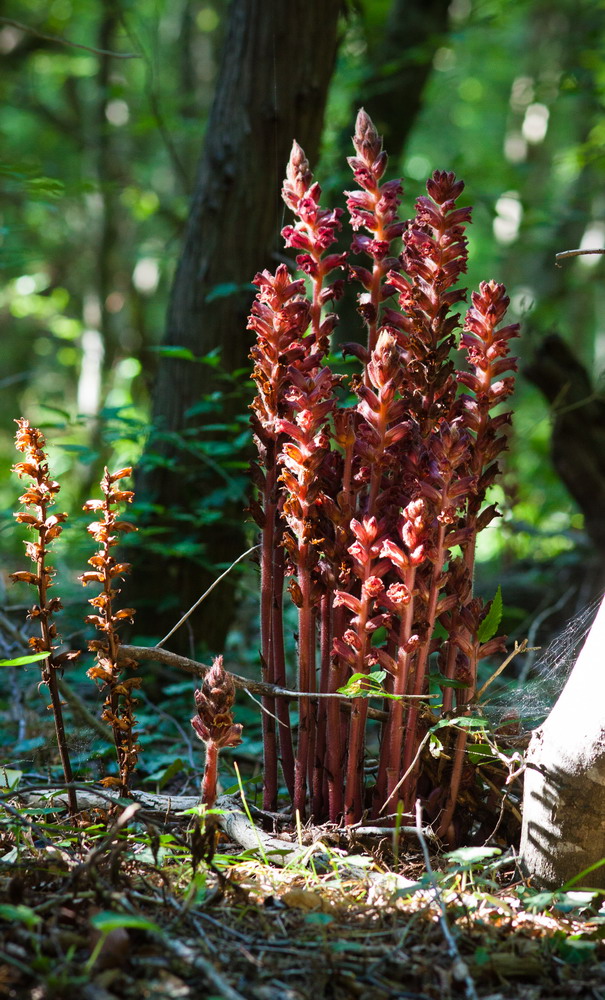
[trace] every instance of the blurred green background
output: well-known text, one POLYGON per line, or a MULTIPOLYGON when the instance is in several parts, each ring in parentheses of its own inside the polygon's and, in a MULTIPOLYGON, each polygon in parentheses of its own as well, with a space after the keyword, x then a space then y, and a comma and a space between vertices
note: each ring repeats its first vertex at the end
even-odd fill
MULTIPOLYGON (((21 489, 10 468, 15 459, 13 418, 24 416, 46 431, 54 476, 61 479, 60 507, 73 515, 56 557, 72 581, 89 553, 86 535, 77 531, 82 501, 92 494, 102 467, 138 463, 149 427, 154 378, 161 351, 170 286, 182 246, 188 207, 213 97, 229 8, 227 0, 77 0, 8 0, 0 4, 0 192, 0 333, 2 348, 0 415, 0 488, 3 606, 27 601, 6 579, 22 563, 22 535, 11 519, 21 489)), ((474 205, 468 286, 491 277, 508 285, 512 317, 523 325, 519 347, 521 373, 547 334, 556 331, 587 370, 598 397, 605 360, 604 267, 601 256, 575 258, 555 268, 555 253, 577 247, 601 247, 605 239, 605 119, 603 112, 605 5, 597 0, 453 0, 439 29, 406 55, 429 69, 420 104, 403 147, 390 161, 390 176, 403 175, 406 193, 403 215, 413 215, 413 203, 433 169, 453 170, 466 181, 465 201, 474 205)), ((498 496, 503 514, 480 538, 481 587, 489 597, 502 581, 510 628, 527 628, 527 620, 567 597, 572 609, 590 599, 599 571, 585 571, 595 547, 585 538, 583 515, 554 470, 549 451, 553 412, 538 390, 521 374, 514 400, 516 414, 498 496)), ((351 183, 342 144, 371 84, 388 86, 390 66, 379 58, 388 20, 397 4, 381 0, 361 0, 343 5, 337 62, 330 89, 317 176, 329 202, 342 204, 342 189, 351 183)), ((227 347, 204 360, 218 375, 216 387, 198 406, 210 415, 203 456, 215 479, 202 487, 198 506, 209 525, 221 520, 227 499, 245 507, 246 383, 241 371, 232 378, 227 347), (225 388, 241 398, 241 418, 225 426, 212 413, 225 388)), ((183 519, 181 553, 154 536, 158 556, 172 560, 194 546, 183 519)), ((411 111, 404 88, 397 94, 403 118, 411 111)), ((244 576, 244 607, 255 579, 244 576)), ((230 294, 230 286, 217 285, 216 298, 230 294)), ((163 518, 178 517, 178 511, 165 508, 163 518)), ((342 339, 361 336, 360 325, 342 339)))

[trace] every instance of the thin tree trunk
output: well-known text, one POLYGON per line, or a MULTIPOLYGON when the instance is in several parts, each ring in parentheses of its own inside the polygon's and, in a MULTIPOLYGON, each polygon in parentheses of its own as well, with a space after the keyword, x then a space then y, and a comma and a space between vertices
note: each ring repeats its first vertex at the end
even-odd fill
POLYGON ((379 40, 369 39, 370 74, 364 82, 363 104, 384 140, 387 151, 395 157, 400 154, 421 109, 426 85, 432 69, 434 55, 448 33, 450 0, 393 0, 379 40))
MULTIPOLYGON (((231 6, 222 63, 195 186, 182 254, 176 271, 168 313, 165 347, 186 347, 198 357, 221 347, 223 367, 228 371, 247 368, 250 341, 245 319, 252 298, 248 283, 262 267, 274 267, 283 210, 279 191, 293 137, 298 139, 313 162, 317 157, 327 91, 335 62, 341 0, 234 0, 231 6)), ((227 484, 219 521, 204 529, 197 513, 205 495, 226 483, 217 476, 215 465, 194 452, 205 422, 226 423, 246 406, 241 398, 224 398, 208 416, 188 412, 212 392, 225 391, 212 367, 166 356, 160 360, 153 400, 153 426, 137 485, 143 503, 157 505, 147 522, 152 526, 177 525, 159 539, 176 554, 158 558, 141 552, 134 571, 133 590, 139 592, 137 628, 155 632, 171 624, 206 589, 214 573, 200 564, 200 553, 207 567, 232 561, 244 548, 241 521, 245 498, 227 484), (188 543, 186 555, 177 553, 184 536, 188 543), (185 433, 188 452, 178 444, 185 433)), ((232 584, 228 579, 201 607, 198 617, 192 620, 196 638, 220 649, 232 615, 232 584)))

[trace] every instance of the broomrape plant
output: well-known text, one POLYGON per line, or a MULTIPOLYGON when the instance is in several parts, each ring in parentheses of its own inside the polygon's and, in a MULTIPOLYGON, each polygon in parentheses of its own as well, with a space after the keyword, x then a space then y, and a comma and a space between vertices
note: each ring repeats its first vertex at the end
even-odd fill
POLYGON ((134 493, 115 485, 133 473, 129 467, 112 474, 106 468, 101 481, 102 499, 88 500, 83 510, 98 514, 98 519, 90 524, 87 529, 99 546, 97 552, 87 561, 94 568, 78 577, 84 586, 95 582, 101 585, 100 594, 88 600, 95 612, 84 619, 101 633, 101 638, 88 641, 88 649, 96 654, 96 662, 87 672, 88 676, 99 683, 106 695, 101 719, 111 727, 115 744, 119 777, 107 777, 102 781, 106 786, 118 788, 123 795, 128 795, 130 777, 136 766, 139 750, 134 731, 136 721, 134 711, 136 700, 133 693, 141 684, 141 677, 125 677, 126 670, 137 666, 136 661, 119 657, 120 640, 118 630, 120 624, 126 621, 132 623, 135 612, 133 608, 115 609, 115 599, 120 592, 115 582, 131 570, 130 564, 116 561, 110 550, 119 543, 119 535, 137 530, 130 522, 120 520, 118 504, 132 502, 134 493))
POLYGON ((450 763, 443 759, 430 775, 419 759, 419 748, 435 717, 426 708, 431 663, 436 661, 444 714, 467 715, 475 691, 478 660, 504 648, 501 636, 480 641, 489 606, 472 594, 476 536, 498 514, 485 498, 498 473, 497 456, 505 448, 504 428, 511 416, 500 407, 512 391, 516 362, 508 353, 518 325, 502 325, 509 301, 502 284, 482 282, 463 321, 455 308, 466 296, 456 284, 466 269, 469 208, 457 205, 464 186, 452 173, 435 171, 408 222, 399 220, 400 180, 383 181, 388 159, 372 121, 362 109, 357 118, 350 165, 358 189, 345 193, 353 235, 349 254, 331 252, 341 226, 342 210, 321 208, 321 190, 299 145, 294 142, 282 194, 296 221, 282 230, 286 245, 297 249, 297 277, 283 264, 254 278, 258 291, 248 325, 257 336, 251 352, 257 394, 252 405, 252 422, 259 459, 252 472, 256 490, 250 509, 261 530, 261 660, 264 680, 281 685, 286 681, 283 630, 283 581, 298 612, 298 660, 299 720, 295 751, 287 699, 265 698, 265 808, 276 808, 279 760, 295 809, 316 819, 357 823, 368 808, 375 817, 410 811, 421 794, 442 835, 455 839, 455 810, 464 770, 465 729, 455 734, 450 763), (338 318, 326 308, 343 294, 342 272, 358 288, 358 309, 366 328, 367 342, 344 347, 360 361, 359 373, 346 381, 327 362, 328 340, 338 318), (375 784, 367 789, 364 776, 368 699, 378 677, 382 677, 385 712, 375 784), (313 700, 314 693, 338 695, 343 689, 353 697, 347 714, 338 698, 313 700), (404 249, 397 255, 393 243, 401 237, 404 249))
MULTIPOLYGON (((260 530, 260 655, 263 681, 283 689, 287 687, 284 623, 284 592, 297 610, 298 725, 292 726, 289 696, 278 692, 263 697, 264 807, 275 811, 279 787, 278 765, 298 816, 355 825, 367 811, 380 822, 398 821, 420 798, 439 835, 455 845, 465 824, 458 804, 474 768, 465 752, 480 659, 503 649, 503 638, 496 635, 498 611, 472 593, 477 534, 498 514, 485 497, 495 480, 510 413, 501 407, 513 390, 511 339, 518 335, 518 325, 504 325, 508 299, 503 285, 483 281, 463 319, 457 309, 467 293, 457 285, 466 268, 470 208, 458 205, 464 186, 453 173, 436 171, 417 200, 413 219, 400 220, 401 181, 384 179, 388 159, 372 120, 362 109, 357 118, 350 165, 356 187, 345 195, 353 236, 348 253, 335 248, 345 212, 321 207, 321 190, 298 143, 293 144, 282 194, 295 219, 282 230, 286 245, 298 251, 295 275, 284 263, 253 278, 258 290, 248 323, 256 338, 251 353, 256 390, 251 419, 258 455, 251 472, 255 490, 249 507, 260 530), (348 379, 331 368, 328 351, 337 316, 332 307, 344 293, 345 278, 357 288, 358 309, 366 331, 366 342, 344 345, 360 365, 348 379), (369 783, 366 748, 370 697, 382 699, 378 758, 369 783), (421 752, 438 728, 444 753, 429 761, 421 752), (429 682, 441 689, 440 717, 428 706, 429 682)), ((135 737, 134 692, 141 682, 126 672, 136 664, 120 655, 119 625, 133 617, 133 609, 116 610, 117 580, 131 568, 111 554, 120 534, 135 529, 117 513, 134 495, 119 484, 131 469, 102 476, 102 498, 84 505, 98 516, 88 529, 99 546, 80 581, 101 585, 88 618, 101 635, 88 644, 97 659, 88 673, 106 694, 102 717, 114 733, 119 777, 104 779, 126 795, 139 752, 135 737)), ((59 487, 49 476, 42 434, 20 419, 16 445, 26 456, 14 469, 33 481, 20 500, 29 510, 15 515, 39 535, 26 545, 35 570, 12 575, 39 588, 39 602, 30 613, 42 632, 29 643, 43 655, 42 682, 48 684, 66 781, 71 779, 56 673, 66 655, 56 656, 53 617, 61 602, 46 595, 54 572, 47 562, 48 544, 59 535, 66 515, 48 513, 59 487)), ((194 730, 207 747, 202 799, 210 807, 215 799, 219 750, 241 742, 241 726, 233 721, 234 685, 219 656, 195 696, 194 730)))
MULTIPOLYGON (((63 608, 59 597, 50 597, 48 592, 53 585, 54 569, 48 562, 49 546, 62 533, 62 523, 68 518, 66 513, 50 513, 61 486, 50 477, 44 434, 31 426, 27 419, 17 419, 18 429, 15 442, 17 450, 24 454, 24 461, 14 464, 13 469, 20 479, 28 478, 32 481, 18 500, 28 509, 14 514, 17 522, 27 525, 37 536, 36 540, 25 542, 27 554, 34 564, 34 571, 19 571, 9 575, 13 581, 31 584, 37 588, 39 602, 30 609, 27 618, 39 625, 40 635, 30 637, 29 644, 35 653, 48 653, 41 661, 41 683, 47 686, 50 694, 50 708, 53 713, 57 743, 65 780, 69 785, 73 781, 57 675, 68 660, 72 660, 79 656, 77 652, 56 653, 58 633, 53 620, 55 613, 63 608)), ((68 787, 69 812, 73 815, 78 811, 75 789, 68 787)))

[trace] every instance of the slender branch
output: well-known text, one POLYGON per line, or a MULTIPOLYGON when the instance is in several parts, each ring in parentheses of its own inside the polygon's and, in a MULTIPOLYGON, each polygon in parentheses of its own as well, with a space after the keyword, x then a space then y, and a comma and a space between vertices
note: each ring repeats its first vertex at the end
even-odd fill
POLYGON ((528 638, 524 638, 521 643, 515 642, 514 648, 511 652, 478 691, 475 696, 475 701, 479 702, 486 690, 491 684, 503 671, 518 654, 533 651, 541 647, 528 647, 528 638))
POLYGON ((455 937, 448 924, 446 906, 441 893, 440 888, 432 868, 428 847, 422 826, 422 810, 420 800, 416 801, 416 824, 415 831, 419 841, 423 855, 427 872, 429 876, 439 908, 439 922, 448 947, 448 950, 453 961, 452 971, 454 980, 464 983, 467 1000, 478 1000, 476 989, 470 974, 468 966, 461 957, 455 937))
POLYGON ((563 259, 585 255, 601 255, 605 254, 605 248, 595 248, 593 249, 577 249, 560 252, 555 255, 555 258, 557 262, 563 259))
MULTIPOLYGON (((121 645, 118 654, 118 659, 127 658, 133 659, 138 662, 149 660, 160 662, 184 671, 195 677, 204 677, 211 666, 157 647, 121 645)), ((300 692, 244 677, 230 672, 235 688, 261 695, 278 696, 293 700, 306 696, 311 702, 321 698, 339 699, 342 709, 351 712, 351 700, 338 694, 313 692, 300 692)), ((387 712, 369 707, 368 717, 381 721, 387 720, 387 712)), ((406 694, 405 699, 414 697, 406 694)), ((427 696, 422 696, 423 701, 427 696)))
POLYGON ((204 600, 233 568, 248 555, 260 547, 258 545, 254 545, 239 556, 211 585, 177 623, 159 642, 156 648, 161 647, 178 629, 190 616, 204 600))
POLYGON ((14 27, 21 31, 41 39, 69 47, 75 48, 92 53, 96 55, 105 55, 120 59, 126 59, 141 58, 140 53, 123 53, 90 47, 83 44, 71 41, 60 36, 48 34, 40 31, 30 26, 9 18, 4 17, 0 17, 0 23, 14 27))
POLYGON ((212 993, 216 991, 225 1000, 245 1000, 242 994, 229 985, 226 979, 210 961, 202 956, 198 951, 175 938, 163 933, 154 933, 153 937, 167 950, 181 962, 193 969, 199 974, 201 973, 210 984, 212 993))

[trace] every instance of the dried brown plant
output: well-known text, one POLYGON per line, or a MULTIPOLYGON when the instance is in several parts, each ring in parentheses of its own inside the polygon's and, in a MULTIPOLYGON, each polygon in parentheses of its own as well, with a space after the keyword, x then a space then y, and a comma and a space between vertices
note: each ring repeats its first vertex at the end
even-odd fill
POLYGON ((102 500, 90 500, 85 503, 83 510, 98 513, 98 519, 89 525, 87 530, 99 545, 97 552, 87 561, 94 568, 78 577, 84 585, 95 583, 101 584, 101 592, 89 600, 96 612, 85 619, 102 634, 102 638, 88 642, 88 649, 96 653, 96 663, 88 670, 88 676, 99 683, 106 695, 101 718, 112 728, 118 764, 118 777, 107 777, 102 781, 107 787, 118 787, 123 795, 128 794, 130 777, 136 765, 139 749, 135 738, 134 692, 141 684, 140 678, 124 676, 127 671, 136 666, 136 661, 119 657, 120 638, 117 630, 123 622, 132 622, 135 612, 132 608, 115 610, 115 599, 121 591, 115 585, 116 581, 130 571, 130 564, 116 561, 111 551, 119 542, 119 535, 136 530, 132 524, 120 519, 117 505, 132 502, 135 493, 120 488, 116 483, 132 474, 131 468, 124 468, 111 475, 106 468, 101 481, 102 500))
MULTIPOLYGON (((27 419, 21 418, 17 421, 16 449, 25 455, 24 461, 14 464, 13 469, 19 477, 31 479, 31 483, 18 500, 29 510, 18 512, 14 515, 18 522, 26 525, 37 534, 37 540, 25 542, 26 552, 36 567, 34 571, 20 571, 9 575, 13 581, 31 584, 38 589, 38 601, 28 613, 28 619, 39 624, 40 635, 29 638, 29 644, 35 653, 48 652, 48 656, 41 661, 42 684, 48 687, 51 700, 49 707, 53 713, 58 747, 66 783, 71 784, 73 780, 56 671, 62 671, 65 662, 77 658, 78 652, 66 652, 56 654, 58 634, 53 615, 63 607, 59 597, 49 597, 48 592, 53 585, 54 568, 48 563, 49 544, 61 535, 62 523, 68 518, 66 513, 49 513, 61 486, 50 477, 44 436, 40 430, 31 426, 27 419)), ((68 786, 68 800, 71 814, 77 813, 76 791, 68 786)))

